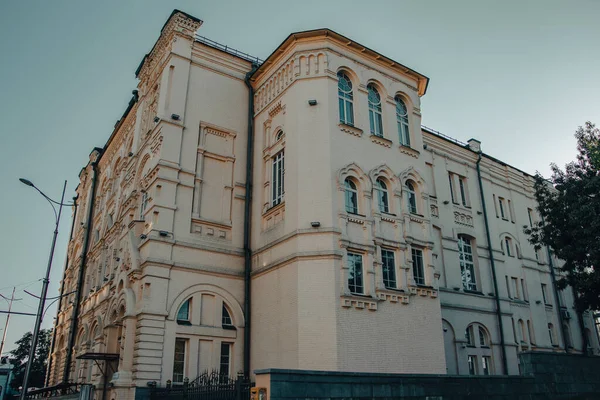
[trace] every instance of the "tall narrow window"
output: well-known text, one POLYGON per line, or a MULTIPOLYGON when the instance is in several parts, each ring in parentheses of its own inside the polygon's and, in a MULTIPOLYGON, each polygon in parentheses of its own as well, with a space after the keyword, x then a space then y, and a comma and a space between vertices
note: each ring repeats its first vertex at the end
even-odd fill
POLYGON ((396 288, 397 286, 396 280, 395 267, 394 253, 395 252, 383 249, 381 251, 382 259, 383 281, 385 288, 396 288))
POLYGON ((550 304, 548 300, 547 293, 547 285, 542 283, 541 286, 542 295, 544 304, 548 305, 549 304, 550 304))
POLYGON ((376 180, 377 199, 378 199, 379 210, 384 213, 389 213, 389 206, 387 186, 383 180, 380 178, 376 180))
POLYGON ((410 147, 409 123, 408 122, 408 111, 406 106, 403 100, 398 96, 395 97, 397 123, 399 136, 399 140, 400 144, 405 146, 410 147))
POLYGON ((453 181, 453 174, 449 173, 448 177, 449 179, 449 185, 451 197, 452 203, 456 203, 454 192, 453 181))
POLYGON ((272 206, 275 206, 279 204, 283 201, 284 191, 284 152, 282 151, 273 156, 273 164, 272 189, 272 206))
POLYGON ((231 347, 232 347, 230 343, 221 343, 221 348, 220 365, 219 372, 221 376, 225 376, 230 377, 230 369, 231 347))
POLYGON ((345 181, 345 208, 348 213, 358 214, 358 203, 357 188, 355 184, 351 179, 347 178, 345 181))
POLYGON ((476 368, 477 370, 477 357, 473 355, 468 355, 468 361, 469 375, 476 375, 477 373, 476 368))
POLYGON ((348 287, 351 293, 364 294, 363 280, 363 276, 362 255, 353 253, 347 253, 348 261, 348 287))
POLYGON ((554 332, 554 328, 552 323, 548 323, 548 330, 550 342, 553 347, 556 343, 555 344, 554 332))
POLYGON ((148 195, 147 191, 144 191, 142 194, 141 202, 140 207, 140 220, 143 220, 145 211, 148 204, 148 195))
POLYGON ((461 276, 463 288, 467 290, 477 290, 476 280, 472 250, 471 240, 467 237, 463 235, 459 235, 458 240, 459 259, 461 271, 461 276))
POLYGON ((183 383, 184 379, 185 370, 186 346, 186 340, 184 339, 177 338, 175 342, 175 346, 173 368, 173 383, 183 383))
POLYGON ((509 237, 505 237, 505 241, 506 253, 508 256, 512 257, 512 247, 511 242, 512 242, 510 238, 509 237))
POLYGON ((367 86, 368 94, 368 106, 369 110, 370 130, 371 134, 382 137, 383 135, 382 112, 381 101, 381 97, 377 89, 372 83, 367 86))
POLYGON ((414 185, 411 181, 407 181, 406 183, 406 187, 408 192, 408 210, 410 213, 417 214, 417 203, 416 194, 415 190, 414 185))
POLYGON ((480 347, 488 347, 489 345, 487 334, 483 328, 484 327, 479 326, 478 331, 479 339, 479 343, 480 347))
POLYGON ((339 110, 339 114, 340 122, 349 125, 354 125, 353 110, 353 101, 352 82, 345 73, 340 71, 337 75, 338 77, 338 90, 339 110))
POLYGON ((465 332, 465 338, 467 345, 467 346, 471 346, 473 347, 475 346, 473 330, 473 325, 469 325, 471 326, 468 326, 465 332))
POLYGON ((527 210, 529 222, 530 227, 533 227, 533 210, 530 208, 527 209, 527 210))
POLYGON ((535 337, 534 339, 532 324, 530 320, 527 320, 527 327, 530 343, 533 344, 535 343, 535 337))
POLYGON ((189 323, 190 321, 190 311, 191 299, 187 299, 181 306, 178 311, 177 316, 177 323, 182 324, 189 323))
POLYGON ((467 194, 466 187, 466 178, 460 177, 459 178, 459 186, 461 198, 462 205, 466 207, 468 206, 467 197, 466 192, 467 194))
POLYGON ((413 270, 413 274, 416 285, 424 285, 425 283, 424 269, 423 260, 423 250, 413 248, 411 254, 412 252, 413 270))
POLYGON ((489 356, 482 356, 482 367, 483 375, 491 375, 491 357, 489 356))
POLYGON ((233 327, 232 319, 229 312, 224 303, 223 302, 222 309, 222 327, 225 328, 229 328, 233 327))
POLYGON ((498 203, 500 211, 500 214, 503 219, 506 219, 504 207, 504 199, 500 197, 498 199, 498 203))

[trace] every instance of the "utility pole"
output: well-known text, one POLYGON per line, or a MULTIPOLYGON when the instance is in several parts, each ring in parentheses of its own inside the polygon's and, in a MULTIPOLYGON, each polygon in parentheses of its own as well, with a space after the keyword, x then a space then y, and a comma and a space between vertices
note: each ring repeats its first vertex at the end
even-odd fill
MULTIPOLYGON (((0 357, 2 354, 6 338, 7 331, 11 314, 10 314, 12 306, 14 300, 14 296, 16 287, 13 287, 12 295, 10 300, 9 303, 8 313, 6 319, 5 326, 1 343, 0 344, 0 357)), ((0 295, 1 296, 8 301, 8 299, 4 296, 0 295)))

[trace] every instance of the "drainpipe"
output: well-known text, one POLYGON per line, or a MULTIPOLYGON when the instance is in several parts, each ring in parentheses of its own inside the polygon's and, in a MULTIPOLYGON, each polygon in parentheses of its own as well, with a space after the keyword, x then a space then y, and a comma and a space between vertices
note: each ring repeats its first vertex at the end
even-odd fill
POLYGON ((480 162, 482 158, 481 150, 478 154, 478 158, 476 164, 479 187, 485 225, 489 256, 491 265, 492 275, 495 295, 496 311, 500 334, 503 374, 508 376, 508 368, 504 334, 502 318, 500 305, 499 292, 493 252, 486 207, 480 167, 480 162))
POLYGON ((251 259, 252 255, 250 238, 251 232, 251 209, 252 197, 254 141, 254 91, 249 79, 257 69, 259 65, 253 64, 251 71, 246 74, 245 79, 245 83, 248 88, 249 95, 248 100, 247 146, 246 161, 246 174, 244 212, 244 238, 243 242, 244 254, 244 314, 245 318, 244 337, 244 377, 249 378, 250 374, 251 310, 251 259))
MULTIPOLYGON (((56 326, 53 330, 53 333, 49 355, 48 363, 46 371, 46 377, 44 386, 47 387, 49 383, 50 379, 50 373, 53 359, 52 355, 54 351, 56 338, 57 328, 56 330, 56 326)), ((69 264, 68 254, 65 261, 65 266, 64 270, 63 277, 60 289, 60 295, 58 301, 58 305, 55 319, 57 320, 60 312, 63 301, 63 297, 66 274, 66 270, 69 264)), ((72 225, 70 230, 69 239, 70 241, 72 238, 76 219, 77 205, 77 197, 73 197, 73 205, 75 210, 75 214, 72 219, 72 225)))
POLYGON ((80 264, 75 298, 75 302, 73 308, 73 314, 71 318, 71 324, 69 332, 69 337, 67 347, 67 352, 65 360, 65 366, 63 376, 63 385, 68 383, 69 373, 76 333, 78 321, 80 302, 84 280, 86 263, 90 237, 92 229, 93 212, 96 192, 98 171, 97 168, 99 160, 104 150, 100 148, 94 148, 99 154, 95 161, 91 163, 93 172, 91 194, 87 217, 87 229, 85 233, 83 246, 81 263, 80 264))

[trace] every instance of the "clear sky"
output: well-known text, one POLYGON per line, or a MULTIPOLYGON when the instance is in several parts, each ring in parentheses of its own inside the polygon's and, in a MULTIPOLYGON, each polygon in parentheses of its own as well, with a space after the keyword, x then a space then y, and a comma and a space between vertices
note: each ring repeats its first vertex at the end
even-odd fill
MULTIPOLYGON (((600 123, 600 0, 558 1, 550 0, 460 1, 359 1, 305 0, 205 1, 105 0, 99 1, 25 0, 0 2, 0 227, 0 293, 9 297, 12 286, 19 285, 14 310, 35 313, 37 302, 21 290, 25 288, 38 294, 45 269, 54 223, 52 209, 38 193, 18 182, 18 177, 27 177, 54 199, 59 198, 64 179, 69 181, 67 195, 72 198, 80 171, 93 147, 104 145, 136 86, 134 72, 145 53, 152 47, 166 19, 175 7, 204 20, 202 35, 264 59, 293 31, 328 27, 431 78, 427 94, 422 99, 423 124, 463 141, 473 137, 479 139, 485 152, 530 173, 548 174, 550 161, 562 165, 575 157, 574 131, 587 120, 600 123)), ((61 224, 49 294, 57 296, 70 226, 70 209, 61 224)), ((8 332, 6 352, 24 332, 33 328, 34 318, 13 316, 8 332)), ((51 307, 43 326, 50 327, 56 311, 51 307)), ((6 310, 7 303, 0 299, 0 310, 6 310)), ((0 313, 0 330, 4 327, 4 315, 0 313)))

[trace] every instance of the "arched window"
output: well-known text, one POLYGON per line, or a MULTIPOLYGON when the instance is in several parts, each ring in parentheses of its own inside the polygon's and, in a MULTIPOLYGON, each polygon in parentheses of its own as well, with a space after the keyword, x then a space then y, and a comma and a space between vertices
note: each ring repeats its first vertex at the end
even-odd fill
POLYGON ((339 116, 340 122, 349 125, 354 125, 353 110, 353 100, 352 83, 348 76, 344 72, 340 71, 337 75, 338 77, 338 89, 339 111, 339 116))
POLYGON ((479 339, 479 343, 481 347, 488 347, 489 345, 489 340, 486 331, 480 326, 478 329, 479 339))
POLYGON ((283 135, 283 131, 281 130, 279 130, 276 136, 276 142, 277 142, 282 139, 283 135))
POLYGON ((408 122, 408 111, 406 106, 404 102, 400 96, 396 96, 395 99, 396 106, 397 128, 398 126, 399 140, 400 144, 410 147, 409 123, 408 122))
POLYGON ((387 186, 381 177, 376 180, 376 185, 378 204, 380 212, 389 213, 389 204, 387 186))
POLYGON ((228 310, 224 303, 223 302, 222 311, 222 327, 225 329, 230 329, 234 328, 232 319, 228 310))
POLYGON ((461 271, 461 278, 464 290, 477 290, 476 278, 474 265, 474 261, 471 240, 470 238, 464 235, 459 235, 458 238, 459 259, 461 271))
POLYGON ((369 110, 370 130, 371 134, 382 137, 383 135, 382 111, 381 102, 381 97, 376 87, 372 83, 367 86, 368 92, 368 106, 369 110))
POLYGON ((345 181, 345 203, 346 211, 354 214, 358 214, 358 201, 357 188, 355 183, 351 179, 347 178, 345 181))
POLYGON ((190 324, 190 314, 191 302, 191 298, 187 300, 186 300, 181 306, 178 311, 176 319, 178 324, 190 324))
POLYGON ((406 187, 408 191, 408 210, 410 213, 417 214, 418 209, 417 208, 417 201, 415 187, 413 182, 409 180, 410 181, 406 181, 406 187))

